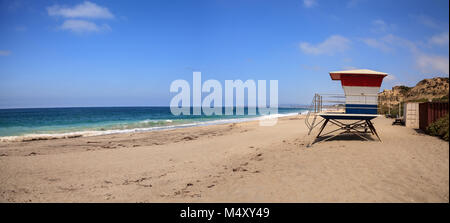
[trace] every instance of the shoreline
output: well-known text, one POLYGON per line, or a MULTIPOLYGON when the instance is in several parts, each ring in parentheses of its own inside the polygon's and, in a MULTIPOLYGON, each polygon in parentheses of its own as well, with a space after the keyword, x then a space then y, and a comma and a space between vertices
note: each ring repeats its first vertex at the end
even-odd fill
POLYGON ((94 130, 78 131, 62 133, 45 133, 29 134, 13 136, 0 136, 0 142, 21 142, 43 140, 63 139, 68 138, 72 138, 85 137, 105 135, 134 133, 156 131, 175 129, 192 127, 213 125, 235 123, 255 121, 265 119, 286 117, 298 115, 304 115, 305 111, 301 113, 290 113, 265 115, 257 116, 258 117, 242 118, 218 119, 214 120, 199 122, 188 123, 175 125, 158 126, 143 128, 120 129, 98 130, 94 130))
POLYGON ((0 144, 0 202, 440 202, 449 203, 449 156, 448 143, 436 137, 429 136, 405 127, 391 125, 392 120, 381 117, 375 119, 374 123, 383 142, 375 140, 363 141, 358 138, 338 137, 329 141, 316 143, 312 147, 306 148, 309 139, 303 116, 279 118, 277 125, 269 127, 259 126, 258 121, 254 121, 147 132, 24 142, 4 142, 0 144))

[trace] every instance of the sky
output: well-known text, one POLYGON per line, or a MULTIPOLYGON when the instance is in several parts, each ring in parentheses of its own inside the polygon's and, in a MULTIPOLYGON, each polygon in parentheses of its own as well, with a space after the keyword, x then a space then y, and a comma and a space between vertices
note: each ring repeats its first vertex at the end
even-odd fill
POLYGON ((174 94, 169 92, 171 82, 178 79, 184 79, 192 83, 192 71, 201 71, 203 80, 218 79, 223 85, 225 80, 278 80, 278 104, 310 104, 314 93, 343 93, 340 82, 330 80, 329 71, 352 69, 370 69, 390 74, 384 79, 381 89, 389 89, 396 85, 413 86, 422 79, 449 75, 449 0, 292 0, 283 1, 229 0, 194 0, 190 1, 152 0, 115 1, 109 0, 79 1, 0 0, 0 108, 103 106, 168 106, 174 94))

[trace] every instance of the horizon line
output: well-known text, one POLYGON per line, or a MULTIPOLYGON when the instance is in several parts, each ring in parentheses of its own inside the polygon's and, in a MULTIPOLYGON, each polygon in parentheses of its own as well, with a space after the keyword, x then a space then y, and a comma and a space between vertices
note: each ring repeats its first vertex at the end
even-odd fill
MULTIPOLYGON (((161 105, 146 105, 126 106, 122 106, 118 105, 120 106, 61 106, 41 107, 11 107, 1 108, 0 106, 0 110, 17 109, 45 109, 64 108, 125 108, 144 107, 169 107, 171 106, 161 105)), ((308 106, 307 104, 282 104, 277 107, 279 108, 293 108, 293 106, 309 107, 308 106)), ((244 106, 244 108, 248 108, 248 106, 244 106)), ((257 105, 256 108, 258 108, 257 105)), ((221 106, 224 107, 226 106, 221 106)), ((232 106, 235 107, 237 106, 232 106)))

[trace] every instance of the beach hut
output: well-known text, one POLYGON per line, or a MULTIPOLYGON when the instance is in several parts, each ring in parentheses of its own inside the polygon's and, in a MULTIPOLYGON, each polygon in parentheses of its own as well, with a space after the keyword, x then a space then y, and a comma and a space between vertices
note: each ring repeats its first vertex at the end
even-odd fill
MULTIPOLYGON (((317 136, 316 140, 320 138, 322 132, 327 124, 331 123, 339 127, 338 128, 322 136, 330 135, 325 141, 335 137, 340 134, 332 135, 329 134, 342 130, 343 131, 339 134, 349 133, 357 135, 364 139, 369 140, 364 134, 368 130, 381 141, 371 120, 379 116, 378 114, 378 93, 384 77, 388 75, 387 73, 364 69, 358 70, 333 71, 329 73, 332 80, 340 81, 344 92, 344 109, 340 111, 321 111, 317 115, 323 118, 323 123, 317 136), (350 120, 351 122, 345 122, 345 120, 350 120)), ((327 102, 323 98, 323 96, 319 96, 320 100, 320 103, 327 102)), ((336 96, 324 94, 325 96, 332 97, 338 97, 336 96)), ((322 104, 318 107, 324 107, 322 104)), ((313 124, 308 126, 317 126, 313 124)))
POLYGON ((409 103, 404 103, 403 110, 403 123, 404 123, 406 127, 418 129, 419 127, 419 103, 415 102, 407 102, 409 103))

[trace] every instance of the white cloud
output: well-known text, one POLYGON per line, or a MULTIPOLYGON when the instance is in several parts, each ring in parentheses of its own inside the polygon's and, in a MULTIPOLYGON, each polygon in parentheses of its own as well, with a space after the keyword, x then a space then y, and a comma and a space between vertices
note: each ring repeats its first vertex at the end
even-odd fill
POLYGON ((414 16, 417 18, 418 22, 430 28, 438 29, 442 27, 432 18, 426 15, 420 14, 422 15, 414 16))
POLYGON ((383 21, 385 20, 377 19, 373 21, 372 24, 378 26, 386 26, 386 22, 383 21))
POLYGON ((435 55, 429 55, 421 53, 417 55, 416 62, 417 66, 419 67, 422 72, 428 73, 432 73, 437 72, 440 74, 444 74, 449 75, 449 58, 447 57, 435 55))
POLYGON ((303 0, 303 3, 306 8, 311 8, 317 5, 317 0, 303 0))
POLYGON ((414 42, 404 38, 393 35, 388 35, 383 38, 383 40, 389 43, 403 47, 410 51, 414 58, 416 67, 418 67, 421 72, 426 73, 430 73, 449 74, 449 57, 447 56, 436 55, 424 53, 419 47, 419 45, 414 42))
POLYGON ((99 26, 92 22, 87 21, 83 20, 67 20, 61 25, 60 29, 64 30, 68 30, 77 33, 94 32, 107 31, 111 30, 110 27, 106 24, 99 26))
POLYGON ((88 20, 99 19, 112 19, 115 17, 108 8, 100 6, 94 3, 87 1, 79 4, 72 7, 66 6, 54 5, 46 8, 49 16, 58 16, 62 17, 66 19, 63 24, 58 27, 62 30, 67 30, 75 33, 98 32, 103 31, 107 31, 111 30, 110 26, 107 24, 100 25, 94 22, 88 20))
POLYGON ((391 74, 390 74, 383 79, 386 81, 392 81, 396 79, 396 76, 395 76, 391 74))
POLYGON ((305 42, 300 43, 300 48, 303 52, 307 54, 318 55, 324 54, 327 55, 333 55, 336 53, 343 52, 350 48, 350 43, 352 42, 348 39, 342 36, 338 35, 332 35, 323 42, 316 45, 313 45, 309 43, 305 42))
POLYGON ((0 56, 7 56, 11 54, 11 52, 7 50, 0 50, 0 56))
POLYGON ((392 34, 388 34, 381 38, 380 41, 382 41, 386 43, 386 44, 390 44, 390 47, 402 47, 408 49, 412 52, 415 53, 419 52, 419 50, 417 44, 409 40, 392 34))
POLYGON ((362 41, 367 45, 373 48, 379 49, 383 51, 384 52, 390 52, 392 51, 392 47, 391 49, 384 41, 382 41, 372 38, 364 38, 360 40, 362 41))
POLYGON ((395 29, 396 26, 393 24, 389 24, 384 21, 385 20, 379 19, 377 19, 372 22, 372 27, 371 31, 377 33, 384 33, 389 31, 395 29))
POLYGON ((353 8, 357 6, 362 0, 349 0, 347 3, 347 8, 353 8))
POLYGON ((431 44, 444 46, 449 44, 449 33, 448 31, 437 35, 432 36, 429 40, 430 45, 431 44))
POLYGON ((53 16, 61 16, 67 18, 92 18, 111 19, 115 16, 110 12, 108 8, 100 6, 94 3, 87 1, 82 3, 73 7, 69 7, 56 5, 51 6, 47 8, 48 15, 53 16))
MULTIPOLYGON (((362 40, 369 46, 382 50, 385 50, 397 48, 402 49, 402 48, 408 50, 412 56, 414 60, 414 64, 422 73, 426 73, 449 74, 449 59, 448 55, 439 55, 426 53, 420 48, 421 44, 417 43, 401 37, 390 34, 378 39, 367 38, 362 40)), ((448 32, 435 36, 435 39, 431 38, 429 42, 433 42, 436 44, 448 44, 448 32)))

